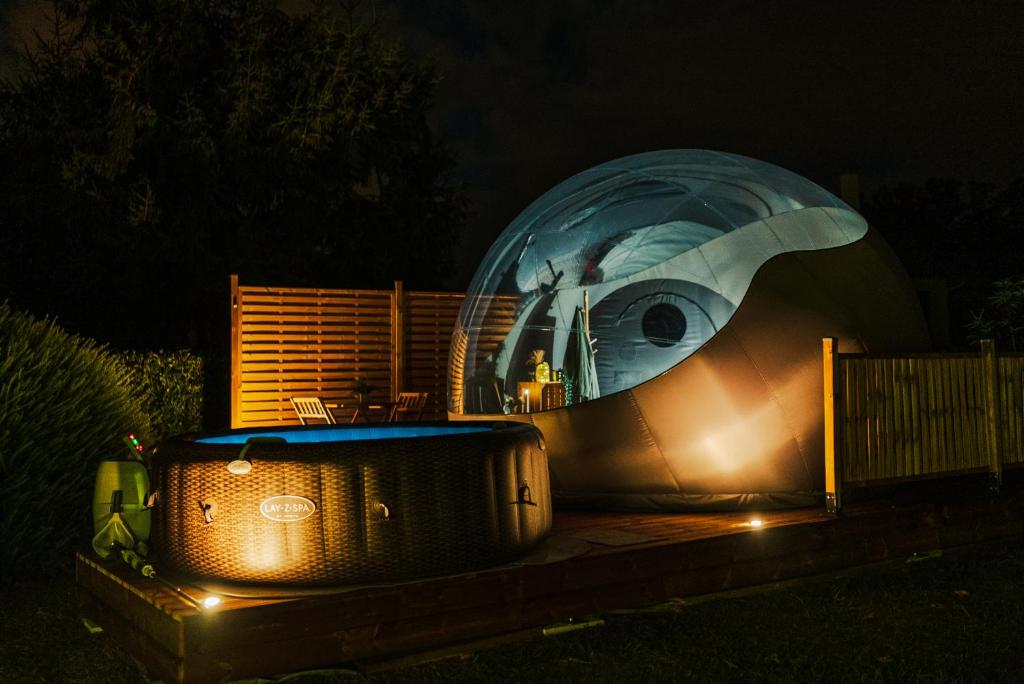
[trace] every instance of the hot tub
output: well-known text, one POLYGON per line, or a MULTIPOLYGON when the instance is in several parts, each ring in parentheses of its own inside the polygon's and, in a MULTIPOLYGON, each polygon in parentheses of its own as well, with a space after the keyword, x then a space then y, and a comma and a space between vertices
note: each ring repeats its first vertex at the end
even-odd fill
POLYGON ((509 561, 531 549, 549 532, 551 524, 550 491, 544 441, 538 429, 522 424, 454 425, 443 422, 370 426, 323 426, 262 430, 242 430, 208 436, 171 438, 157 448, 150 468, 158 498, 154 513, 153 546, 165 566, 196 577, 232 582, 314 586, 376 582, 457 573, 509 561))

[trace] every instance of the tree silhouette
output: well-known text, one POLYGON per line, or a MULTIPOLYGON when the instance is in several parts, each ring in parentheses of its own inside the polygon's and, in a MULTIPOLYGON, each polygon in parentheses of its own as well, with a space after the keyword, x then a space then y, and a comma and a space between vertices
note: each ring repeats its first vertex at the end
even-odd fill
POLYGON ((437 287, 450 268, 454 239, 465 218, 464 192, 452 179, 453 157, 433 136, 425 121, 439 75, 432 67, 411 62, 370 23, 353 11, 335 13, 323 2, 302 13, 287 14, 268 0, 61 0, 53 4, 53 30, 26 51, 24 71, 0 85, 0 296, 40 314, 55 314, 76 331, 119 344, 223 346, 227 274, 238 271, 245 282, 329 286, 387 286, 397 277, 419 287, 437 287))
POLYGON ((947 179, 933 179, 921 184, 904 183, 878 189, 865 203, 864 212, 870 223, 884 235, 912 277, 944 280, 949 289, 949 309, 953 346, 965 349, 976 349, 977 337, 999 333, 999 341, 1017 344, 1013 319, 1022 309, 1008 305, 1024 271, 1017 246, 1024 234, 1024 178, 1017 178, 1005 184, 973 183, 947 179))

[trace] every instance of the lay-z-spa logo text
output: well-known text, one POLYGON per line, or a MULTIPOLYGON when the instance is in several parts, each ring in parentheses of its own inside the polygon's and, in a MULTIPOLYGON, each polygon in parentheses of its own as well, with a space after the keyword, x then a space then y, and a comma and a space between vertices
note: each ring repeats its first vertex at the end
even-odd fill
POLYGON ((259 506, 261 515, 271 520, 281 522, 290 522, 302 520, 312 515, 316 509, 316 504, 312 501, 303 497, 291 495, 282 495, 268 498, 262 501, 259 506))

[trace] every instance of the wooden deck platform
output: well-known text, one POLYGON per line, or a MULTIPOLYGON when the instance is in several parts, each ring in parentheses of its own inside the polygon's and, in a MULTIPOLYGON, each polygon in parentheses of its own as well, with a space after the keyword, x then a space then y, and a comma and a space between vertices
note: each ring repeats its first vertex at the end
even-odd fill
MULTIPOLYGON (((611 609, 656 604, 672 598, 705 594, 844 569, 922 552, 1024 534, 1024 489, 1014 485, 995 497, 979 487, 946 487, 910 498, 900 494, 853 504, 835 519, 816 509, 747 513, 658 515, 557 512, 554 532, 546 547, 524 563, 458 576, 429 579, 397 585, 363 587, 329 595, 270 600, 227 598, 214 610, 197 610, 159 583, 139 577, 128 568, 85 555, 77 556, 78 596, 83 614, 102 626, 127 651, 146 665, 152 676, 168 681, 211 682, 345 664, 358 665, 470 643, 510 633, 540 633, 545 626, 583 618, 611 609), (754 516, 764 521, 759 529, 748 524, 754 516)), ((194 597, 206 596, 201 589, 185 586, 194 597)))

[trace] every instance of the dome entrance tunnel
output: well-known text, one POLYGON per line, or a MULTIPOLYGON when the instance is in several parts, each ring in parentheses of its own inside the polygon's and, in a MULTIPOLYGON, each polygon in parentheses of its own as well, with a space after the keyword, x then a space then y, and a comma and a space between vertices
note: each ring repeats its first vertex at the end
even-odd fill
POLYGON ((821 337, 838 336, 842 351, 908 351, 928 347, 924 321, 909 279, 885 242, 853 209, 815 184, 777 166, 736 155, 700 150, 670 150, 630 156, 594 167, 562 182, 527 207, 500 235, 483 260, 467 292, 453 336, 449 365, 449 416, 459 420, 515 419, 535 424, 546 436, 553 494, 557 504, 644 510, 673 510, 814 503, 823 488, 821 337))

